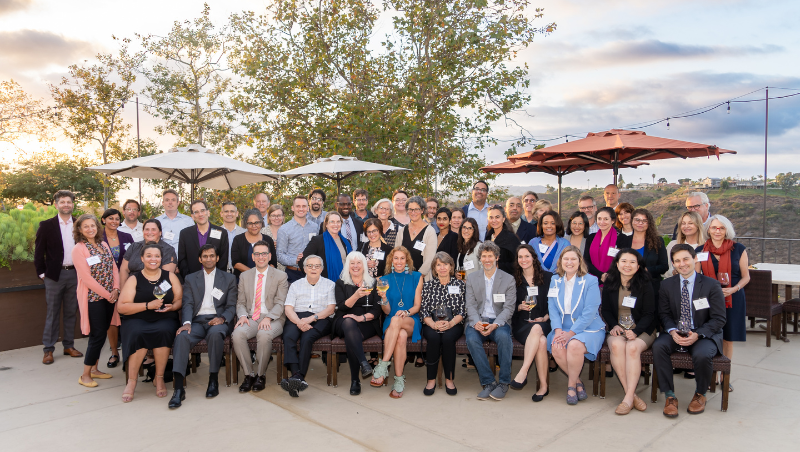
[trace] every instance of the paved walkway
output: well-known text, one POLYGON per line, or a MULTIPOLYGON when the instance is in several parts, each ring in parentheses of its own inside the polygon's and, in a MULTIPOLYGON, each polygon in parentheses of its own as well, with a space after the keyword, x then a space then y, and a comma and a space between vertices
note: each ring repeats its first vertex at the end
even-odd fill
MULTIPOLYGON (((648 402, 647 412, 618 416, 613 413, 623 394, 616 378, 608 380, 607 399, 591 397, 573 408, 564 402, 566 379, 560 372, 551 374, 551 394, 540 404, 530 402, 536 383, 532 381, 523 391, 511 391, 502 402, 475 400, 479 387, 476 374, 458 367, 455 380, 460 393, 452 398, 439 389, 432 398, 423 396, 424 369, 407 367, 407 390, 402 400, 389 399, 389 388, 371 389, 365 380, 362 396, 350 397, 347 365, 340 367, 340 387, 325 386, 325 369, 320 360, 313 360, 309 378, 310 388, 293 400, 275 384, 275 364, 269 365, 267 389, 258 394, 239 394, 236 387, 225 387, 223 374, 221 394, 211 401, 204 398, 208 370, 206 360, 188 380, 187 398, 181 409, 169 411, 166 399, 158 399, 151 383, 139 383, 133 403, 121 403, 124 381, 121 368, 113 369, 113 380, 98 380, 100 387, 89 390, 75 382, 82 371, 82 360, 59 355, 52 366, 41 365, 41 348, 36 347, 0 353, 0 447, 4 452, 40 450, 72 451, 213 450, 304 450, 459 451, 463 450, 500 451, 553 450, 674 451, 688 448, 725 451, 762 450, 797 450, 800 416, 800 336, 790 336, 792 342, 773 341, 772 348, 765 348, 764 334, 750 333, 746 344, 736 345, 731 383, 735 386, 727 413, 720 412, 721 393, 711 394, 705 414, 690 417, 685 411, 694 389, 694 380, 675 379, 681 414, 673 421, 662 416, 663 394, 656 405, 649 402, 649 386, 640 385, 639 395, 648 402)), ((85 350, 86 339, 76 341, 76 348, 85 350)), ((104 362, 109 358, 106 350, 100 360, 104 362)), ((521 363, 514 360, 515 371, 521 363)))

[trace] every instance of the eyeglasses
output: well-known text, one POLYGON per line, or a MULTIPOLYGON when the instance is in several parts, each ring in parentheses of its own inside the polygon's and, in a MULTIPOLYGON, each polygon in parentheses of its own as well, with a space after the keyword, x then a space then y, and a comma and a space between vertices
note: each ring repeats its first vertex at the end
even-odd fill
POLYGON ((259 252, 261 253, 254 252, 253 255, 255 257, 264 257, 269 256, 270 253, 268 252, 259 252))
POLYGON ((314 197, 310 198, 311 200, 312 201, 321 202, 324 200, 320 197, 314 197))
POLYGON ((585 207, 579 207, 580 212, 581 211, 586 211, 591 210, 596 207, 593 205, 585 207))
POLYGON ((423 210, 420 208, 409 208, 411 209, 407 209, 407 212, 413 213, 420 212, 423 210))
POLYGON ((127 208, 123 210, 126 212, 137 212, 141 211, 139 209, 131 208, 127 208))
POLYGON ((534 203, 538 200, 534 199, 527 199, 523 200, 523 203, 529 204, 536 204, 534 203))
POLYGON ((704 204, 698 204, 694 205, 686 206, 687 210, 699 210, 702 206, 704 204))
POLYGON ((306 267, 305 268, 316 270, 317 269, 321 269, 323 265, 319 264, 308 264, 304 266, 306 267))
POLYGON ((343 207, 346 206, 350 206, 353 204, 350 202, 339 202, 338 205, 343 207))
POLYGON ((275 219, 283 217, 285 215, 282 213, 278 214, 273 214, 269 215, 269 218, 271 218, 275 219))
POLYGON ((639 224, 647 224, 649 220, 640 218, 636 218, 632 220, 634 221, 632 222, 639 224))
POLYGON ((708 228, 710 229, 708 230, 716 232, 721 232, 726 231, 726 228, 724 227, 716 227, 712 226, 708 228))
POLYGON ((192 210, 192 214, 195 215, 205 213, 209 211, 206 209, 199 209, 201 210, 193 211, 192 210))
POLYGON ((249 226, 258 226, 262 224, 261 220, 256 222, 247 222, 246 225, 249 226))
POLYGON ((461 229, 463 231, 474 231, 474 228, 470 226, 462 226, 461 229))
POLYGON ((476 188, 474 186, 472 190, 475 192, 488 193, 488 189, 484 188, 476 188))
POLYGON ((378 229, 374 228, 367 231, 366 230, 366 234, 370 235, 374 233, 379 233, 378 229))

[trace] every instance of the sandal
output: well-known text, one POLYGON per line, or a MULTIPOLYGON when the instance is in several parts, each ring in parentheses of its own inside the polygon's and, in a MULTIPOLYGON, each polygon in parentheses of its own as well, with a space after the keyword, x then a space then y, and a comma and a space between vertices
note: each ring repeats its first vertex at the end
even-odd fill
MULTIPOLYGON (((123 393, 122 398, 123 403, 128 403, 132 401, 134 397, 134 393, 132 392, 130 393, 123 393)), ((131 379, 129 377, 128 382, 132 381, 137 382, 139 381, 135 378, 131 379)), ((133 390, 135 391, 136 386, 135 384, 133 390)))
POLYGON ((109 368, 115 368, 118 364, 120 360, 120 356, 118 354, 114 354, 112 355, 111 355, 107 364, 108 369, 109 368))
MULTIPOLYGON (((168 394, 168 392, 165 384, 165 389, 161 390, 158 389, 158 386, 155 379, 154 381, 154 385, 157 389, 156 393, 157 397, 162 398, 166 397, 168 394)), ((162 375, 156 375, 156 379, 161 378, 162 382, 164 382, 164 376, 162 375)))
POLYGON ((382 361, 373 369, 372 378, 369 384, 373 387, 379 387, 387 385, 386 378, 388 375, 388 371, 389 361, 382 361), (380 382, 377 380, 380 379, 380 382))
POLYGON ((390 393, 390 397, 397 399, 401 398, 403 394, 405 383, 405 375, 400 376, 394 376, 394 380, 395 380, 392 391, 390 393))
POLYGON ((580 381, 576 383, 576 387, 577 399, 580 401, 587 400, 588 396, 585 390, 584 384, 580 381))

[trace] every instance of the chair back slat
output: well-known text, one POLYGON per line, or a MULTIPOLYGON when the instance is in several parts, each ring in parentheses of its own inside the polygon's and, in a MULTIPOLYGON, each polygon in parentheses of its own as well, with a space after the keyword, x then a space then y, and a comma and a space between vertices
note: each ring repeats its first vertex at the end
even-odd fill
POLYGON ((746 315, 749 317, 756 317, 765 318, 771 316, 770 312, 773 305, 777 304, 777 301, 773 300, 772 273, 770 270, 761 270, 749 269, 750 279, 749 283, 744 287, 746 302, 746 315))

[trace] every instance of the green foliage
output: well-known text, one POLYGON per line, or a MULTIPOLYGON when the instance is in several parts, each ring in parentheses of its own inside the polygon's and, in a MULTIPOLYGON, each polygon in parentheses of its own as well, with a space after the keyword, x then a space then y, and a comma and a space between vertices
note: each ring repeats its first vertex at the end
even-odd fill
POLYGON ((726 190, 730 188, 730 184, 729 184, 728 180, 722 180, 720 186, 722 190, 726 190))
POLYGON ((789 172, 787 173, 780 173, 776 176, 775 180, 778 185, 785 193, 790 194, 794 193, 799 190, 797 184, 800 179, 800 173, 795 173, 789 172))
POLYGON ((658 179, 658 183, 660 183, 664 184, 668 183, 667 179, 664 177, 662 177, 658 179))
POLYGON ((635 186, 634 185, 633 183, 629 183, 624 187, 627 189, 631 189, 635 186))
POLYGON ((10 267, 10 261, 33 261, 35 234, 40 222, 56 215, 58 211, 52 206, 36 208, 33 204, 29 203, 22 209, 13 209, 7 213, 0 213, 0 237, 4 237, 0 242, 0 266, 10 267))

